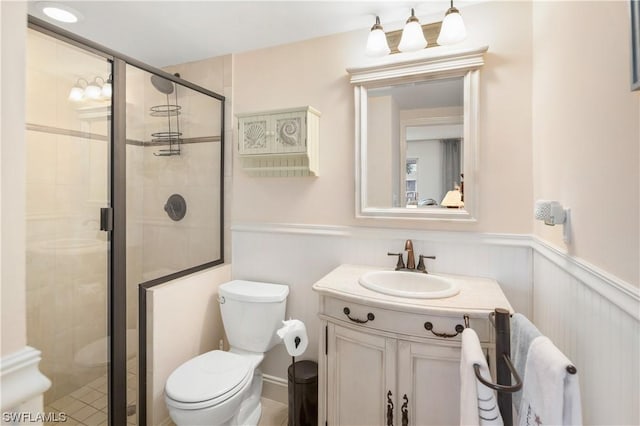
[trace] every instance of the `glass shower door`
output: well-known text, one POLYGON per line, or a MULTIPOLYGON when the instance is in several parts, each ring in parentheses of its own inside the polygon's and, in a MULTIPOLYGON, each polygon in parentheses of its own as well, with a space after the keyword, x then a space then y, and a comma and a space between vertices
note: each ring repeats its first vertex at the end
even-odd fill
POLYGON ((108 233, 100 230, 100 210, 110 206, 111 136, 111 84, 112 64, 106 59, 30 28, 28 33, 27 58, 27 127, 26 131, 27 171, 27 263, 26 274, 27 296, 27 332, 28 344, 42 351, 41 370, 52 382, 52 386, 44 395, 45 412, 62 416, 74 424, 99 425, 108 421, 109 325, 109 287, 110 251, 108 233))

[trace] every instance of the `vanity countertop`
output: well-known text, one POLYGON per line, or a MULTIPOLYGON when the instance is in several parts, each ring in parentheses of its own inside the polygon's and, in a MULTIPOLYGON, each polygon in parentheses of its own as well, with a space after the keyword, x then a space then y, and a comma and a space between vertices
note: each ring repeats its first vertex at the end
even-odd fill
POLYGON ((372 266, 354 265, 345 264, 336 268, 313 285, 313 290, 325 296, 330 296, 351 301, 357 303, 388 309, 422 313, 466 312, 479 314, 492 312, 496 308, 503 308, 513 313, 512 308, 499 285, 494 279, 459 275, 443 274, 438 273, 433 275, 445 277, 457 281, 461 291, 456 295, 450 297, 437 299, 415 299, 386 295, 368 289, 359 284, 358 279, 365 273, 371 271, 380 271, 393 269, 372 266))

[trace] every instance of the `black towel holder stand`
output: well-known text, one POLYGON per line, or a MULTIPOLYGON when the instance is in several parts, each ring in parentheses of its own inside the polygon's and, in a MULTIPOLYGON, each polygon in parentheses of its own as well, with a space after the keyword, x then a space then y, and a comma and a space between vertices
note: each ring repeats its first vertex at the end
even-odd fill
MULTIPOLYGON (((482 377, 480 373, 480 365, 474 364, 474 371, 477 379, 486 386, 498 392, 497 398, 499 407, 503 420, 505 426, 513 426, 512 399, 511 394, 522 389, 523 383, 510 358, 511 349, 510 346, 510 314, 508 310, 500 308, 496 308, 489 316, 489 320, 495 329, 496 335, 496 383, 489 382, 482 377), (511 375, 515 380, 515 384, 511 385, 511 375)), ((566 369, 568 373, 573 374, 578 373, 576 367, 572 365, 568 365, 566 369)), ((464 314, 464 320, 465 328, 469 328, 469 317, 464 314)))

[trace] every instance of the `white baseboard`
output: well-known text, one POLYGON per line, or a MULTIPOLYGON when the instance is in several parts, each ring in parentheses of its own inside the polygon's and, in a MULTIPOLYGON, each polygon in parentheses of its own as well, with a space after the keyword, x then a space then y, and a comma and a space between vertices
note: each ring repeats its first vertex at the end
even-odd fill
POLYGON ((0 380, 1 384, 0 401, 0 410, 3 412, 15 409, 35 398, 39 398, 51 385, 51 381, 41 373, 38 367, 41 359, 41 352, 31 347, 27 346, 20 350, 5 356, 0 361, 0 380))
POLYGON ((264 374, 263 377, 263 382, 262 397, 276 401, 284 404, 288 404, 288 381, 282 378, 270 375, 264 374))

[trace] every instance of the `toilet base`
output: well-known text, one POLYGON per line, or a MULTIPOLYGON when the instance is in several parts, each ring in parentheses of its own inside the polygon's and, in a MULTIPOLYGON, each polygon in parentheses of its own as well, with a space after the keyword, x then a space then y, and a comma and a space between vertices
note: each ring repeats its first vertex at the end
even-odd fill
POLYGON ((240 408, 237 414, 230 422, 231 425, 245 426, 257 426, 259 420, 261 415, 261 401, 260 401, 262 390, 263 376, 260 369, 256 368, 254 374, 250 388, 241 404, 240 408))

